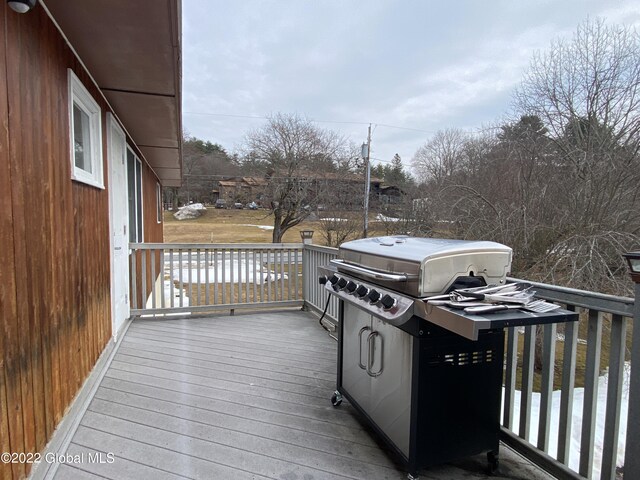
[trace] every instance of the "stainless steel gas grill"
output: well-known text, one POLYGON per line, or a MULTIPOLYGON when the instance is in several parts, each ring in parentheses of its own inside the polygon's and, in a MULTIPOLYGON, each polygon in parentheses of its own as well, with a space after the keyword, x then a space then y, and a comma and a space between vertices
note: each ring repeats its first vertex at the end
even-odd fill
MULTIPOLYGON (((320 269, 320 283, 340 300, 337 389, 332 398, 333 406, 338 406, 344 396, 399 456, 413 479, 421 468, 488 451, 490 470, 498 468, 499 425, 504 349, 504 327, 571 321, 577 320, 577 314, 559 309, 542 314, 512 307, 496 313, 476 314, 450 306, 458 303, 428 300, 451 291, 482 292, 485 285, 504 285, 511 265, 511 248, 492 242, 446 240, 395 236, 362 239, 341 244, 337 259, 320 269)), ((482 301, 505 298, 496 295, 475 294, 482 301)))

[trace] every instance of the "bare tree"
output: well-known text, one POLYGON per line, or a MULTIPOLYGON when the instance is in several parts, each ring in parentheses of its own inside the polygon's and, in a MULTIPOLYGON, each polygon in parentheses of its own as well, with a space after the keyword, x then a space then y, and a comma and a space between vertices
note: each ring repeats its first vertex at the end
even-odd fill
POLYGON ((329 171, 335 171, 339 162, 348 156, 347 144, 344 138, 333 132, 319 128, 308 120, 297 115, 277 114, 270 118, 265 126, 248 134, 245 141, 246 149, 246 157, 255 162, 262 162, 266 169, 268 182, 266 192, 274 217, 273 243, 282 242, 282 237, 287 230, 297 225, 307 218, 324 193, 318 187, 317 174, 329 171))
POLYGON ((562 272, 566 283, 582 285, 586 278, 581 272, 598 275, 602 282, 599 289, 613 289, 622 294, 609 279, 621 266, 621 253, 640 244, 640 160, 640 36, 634 28, 608 25, 598 19, 580 24, 572 40, 555 40, 548 51, 536 54, 515 97, 515 105, 521 112, 541 118, 555 147, 555 182, 560 182, 563 188, 557 191, 554 199, 555 205, 562 205, 563 215, 555 218, 556 224, 562 221, 559 238, 542 265, 554 264, 555 276, 562 272))
POLYGON ((463 150, 468 138, 464 132, 458 129, 445 129, 437 132, 431 140, 417 150, 412 161, 414 172, 419 181, 423 182, 430 181, 435 181, 438 185, 445 179, 455 173, 461 165, 463 157, 463 150))

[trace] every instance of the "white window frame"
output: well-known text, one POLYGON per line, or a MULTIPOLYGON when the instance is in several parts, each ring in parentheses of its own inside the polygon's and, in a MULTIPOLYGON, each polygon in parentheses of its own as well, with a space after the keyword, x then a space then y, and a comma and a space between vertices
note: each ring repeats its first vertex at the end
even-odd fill
POLYGON ((71 176, 72 180, 84 183, 100 189, 104 189, 103 171, 102 138, 102 112, 100 107, 72 70, 68 68, 69 100, 69 117, 71 176), (81 110, 89 116, 90 124, 89 134, 91 147, 90 152, 91 173, 75 165, 74 130, 73 113, 75 103, 81 110))
POLYGON ((130 181, 134 181, 134 215, 132 219, 130 214, 129 217, 129 230, 130 228, 129 240, 135 243, 141 243, 144 241, 144 222, 145 214, 144 210, 143 179, 143 165, 141 160, 131 147, 127 143, 127 189, 128 191, 130 181), (131 180, 128 174, 128 154, 131 153, 134 160, 134 176, 131 180), (131 238, 131 232, 135 232, 135 242, 131 238), (140 176, 137 176, 137 166, 139 166, 140 176), (138 225, 140 228, 140 238, 138 238, 138 225), (140 211, 140 218, 137 217, 138 207, 140 211), (140 202, 138 205, 138 196, 140 198, 140 202), (138 192, 138 185, 140 189, 138 192))
POLYGON ((163 210, 163 203, 162 188, 160 183, 156 181, 156 198, 157 206, 156 204, 157 218, 157 223, 161 225, 163 218, 162 219, 163 210))

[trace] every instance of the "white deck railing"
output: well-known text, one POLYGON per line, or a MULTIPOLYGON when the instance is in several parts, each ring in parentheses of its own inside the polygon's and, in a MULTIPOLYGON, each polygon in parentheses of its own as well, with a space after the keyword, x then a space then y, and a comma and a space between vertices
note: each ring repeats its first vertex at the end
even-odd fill
POLYGON ((302 263, 302 244, 141 244, 130 244, 131 298, 131 315, 190 313, 202 313, 220 310, 234 311, 241 308, 301 306, 303 302, 302 263))
MULTIPOLYGON (((542 284, 534 284, 538 296, 582 313, 580 323, 507 330, 502 424, 504 441, 559 478, 617 478, 616 465, 625 458, 621 446, 627 437, 640 441, 640 425, 626 425, 626 402, 640 402, 640 398, 630 400, 627 393, 634 300, 542 284)), ((326 318, 338 322, 338 301, 317 284, 317 268, 337 256, 337 249, 312 245, 292 244, 239 244, 227 245, 131 244, 132 297, 132 315, 198 312, 298 305, 320 313, 327 307, 326 318)), ((640 478, 640 472, 624 471, 625 478, 640 478)))

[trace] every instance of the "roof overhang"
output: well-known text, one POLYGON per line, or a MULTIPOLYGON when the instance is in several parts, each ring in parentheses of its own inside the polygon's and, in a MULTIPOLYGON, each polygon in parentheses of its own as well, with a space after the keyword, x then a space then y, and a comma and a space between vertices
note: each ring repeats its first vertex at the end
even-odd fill
POLYGON ((44 4, 91 75, 136 145, 164 186, 180 186, 182 180, 181 87, 181 0, 43 0, 44 4))

